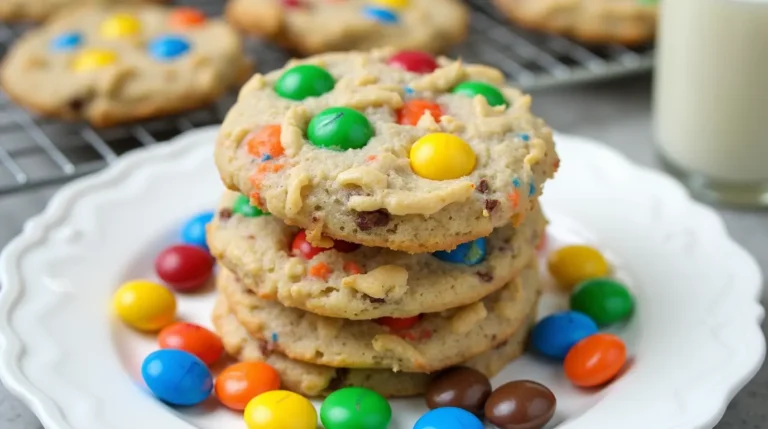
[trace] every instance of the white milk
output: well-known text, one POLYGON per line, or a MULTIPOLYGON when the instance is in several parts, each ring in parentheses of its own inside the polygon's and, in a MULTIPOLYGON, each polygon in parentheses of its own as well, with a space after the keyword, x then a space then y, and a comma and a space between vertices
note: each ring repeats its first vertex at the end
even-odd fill
POLYGON ((736 183, 768 183, 768 0, 661 0, 660 5, 660 33, 657 44, 657 61, 654 86, 654 124, 656 141, 665 157, 679 168, 718 181, 736 183))

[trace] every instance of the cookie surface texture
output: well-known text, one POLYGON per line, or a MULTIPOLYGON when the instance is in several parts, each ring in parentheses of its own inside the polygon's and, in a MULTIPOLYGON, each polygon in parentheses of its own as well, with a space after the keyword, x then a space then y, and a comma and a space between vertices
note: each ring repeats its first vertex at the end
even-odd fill
POLYGON ((360 50, 391 46, 401 49, 412 49, 440 53, 463 40, 468 30, 469 16, 467 7, 459 0, 408 0, 388 1, 350 0, 338 1, 316 0, 232 0, 228 3, 226 14, 228 21, 245 32, 269 39, 297 53, 306 55, 332 51, 360 50))
POLYGON ((632 46, 651 42, 655 38, 657 18, 657 0, 493 0, 497 8, 510 19, 523 27, 572 37, 586 43, 603 44, 614 43, 632 46))
POLYGON ((40 22, 48 19, 56 14, 73 7, 78 7, 87 4, 108 4, 155 3, 165 3, 167 0, 3 0, 0 4, 0 21, 19 22, 40 22))
POLYGON ((24 34, 5 57, 0 74, 0 84, 14 101, 39 114, 73 120, 84 119, 97 126, 106 126, 185 111, 209 104, 250 76, 250 66, 242 54, 241 43, 236 33, 224 21, 206 18, 201 12, 187 8, 174 8, 146 4, 142 5, 87 6, 58 15, 40 27, 24 34))
POLYGON ((226 187, 249 196, 252 204, 278 218, 307 230, 310 238, 322 234, 335 239, 414 253, 450 250, 463 243, 489 235, 495 227, 520 224, 534 207, 546 180, 553 177, 559 163, 550 128, 530 112, 531 97, 506 85, 502 73, 495 69, 437 57, 434 70, 423 55, 404 55, 390 48, 371 51, 325 54, 290 62, 285 68, 264 75, 256 74, 240 91, 239 99, 225 118, 215 149, 217 167, 226 187))

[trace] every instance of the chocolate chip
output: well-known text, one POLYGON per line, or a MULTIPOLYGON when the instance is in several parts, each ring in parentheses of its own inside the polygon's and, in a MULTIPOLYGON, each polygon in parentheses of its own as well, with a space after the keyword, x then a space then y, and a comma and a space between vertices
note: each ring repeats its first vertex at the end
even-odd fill
POLYGON ((67 105, 68 105, 69 109, 76 113, 80 113, 84 108, 88 102, 89 101, 85 98, 81 97, 77 97, 68 101, 67 105))
POLYGON ((498 200, 493 199, 489 199, 485 201, 485 206, 486 210, 490 213, 491 212, 498 206, 499 202, 498 200))
POLYGON ((264 340, 259 340, 258 343, 259 348, 263 356, 266 357, 270 356, 273 350, 272 346, 269 342, 264 340))
POLYGON ((343 387, 347 377, 349 373, 349 369, 345 368, 336 369, 334 377, 330 381, 327 387, 328 391, 334 391, 339 389, 343 387))
POLYGON ((218 215, 220 220, 226 220, 230 219, 233 215, 233 210, 229 208, 224 208, 220 210, 218 215))
POLYGON ((488 192, 489 188, 488 183, 486 179, 481 179, 477 187, 476 188, 477 191, 484 194, 488 192))
POLYGON ((376 298, 366 294, 363 294, 364 297, 370 302, 374 304, 377 304, 386 302, 386 300, 382 298, 376 298))
POLYGON ((355 223, 361 231, 368 231, 376 227, 382 227, 387 225, 390 220, 390 216, 388 212, 382 209, 379 210, 366 212, 358 212, 356 216, 355 223))
POLYGON ((478 271, 476 274, 481 280, 485 282, 489 282, 493 281, 494 278, 492 274, 485 272, 478 271))

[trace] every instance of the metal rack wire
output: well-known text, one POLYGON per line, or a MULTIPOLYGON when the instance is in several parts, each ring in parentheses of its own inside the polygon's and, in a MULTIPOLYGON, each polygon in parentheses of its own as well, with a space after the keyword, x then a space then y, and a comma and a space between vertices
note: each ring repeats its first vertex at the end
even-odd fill
MULTIPOLYGON (((129 150, 162 142, 180 133, 197 127, 219 123, 234 100, 234 93, 223 97, 214 106, 180 115, 104 129, 95 129, 84 123, 68 123, 35 116, 17 106, 0 91, 0 195, 27 190, 39 186, 63 182, 101 169, 129 150)), ((495 65, 504 71, 512 82, 528 91, 601 79, 646 71, 652 67, 652 48, 633 49, 617 46, 590 48, 561 37, 539 34, 515 28, 496 12, 488 0, 468 0, 472 13, 470 37, 452 54, 471 62, 481 62, 495 65)), ((267 43, 251 40, 247 44, 247 53, 257 59, 260 71, 267 71, 281 66, 289 58, 284 52, 267 43)), ((0 58, 10 45, 26 28, 22 26, 8 26, 0 23, 0 58)), ((197 7, 212 15, 220 15, 223 5, 222 0, 183 0, 176 2, 197 7)))

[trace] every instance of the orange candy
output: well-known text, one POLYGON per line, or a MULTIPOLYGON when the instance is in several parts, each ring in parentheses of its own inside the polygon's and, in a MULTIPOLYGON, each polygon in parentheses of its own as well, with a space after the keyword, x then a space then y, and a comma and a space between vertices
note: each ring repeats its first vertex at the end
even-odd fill
POLYGON ((190 323, 182 322, 177 322, 166 327, 159 333, 158 340, 160 348, 167 349, 179 349, 190 353, 196 356, 209 366, 218 360, 223 352, 223 345, 221 340, 216 334, 201 326, 190 323))
POLYGON ((510 200, 513 209, 517 209, 519 202, 520 196, 518 191, 514 190, 512 193, 508 194, 508 199, 510 200))
POLYGON ((250 154, 255 157, 261 158, 267 155, 272 159, 276 158, 282 155, 284 151, 280 141, 281 129, 281 125, 268 125, 255 132, 246 137, 247 143, 247 149, 250 154))
POLYGON ((246 361, 229 366, 220 373, 215 382, 215 393, 219 400, 227 407, 237 411, 244 410, 249 401, 255 397, 268 391, 279 390, 281 381, 276 369, 265 363, 256 361, 246 361))
POLYGON ((436 121, 439 122, 442 115, 442 110, 438 104, 425 100, 409 100, 401 108, 397 110, 397 122, 402 125, 416 125, 425 112, 427 110, 436 121))
POLYGON ((169 18, 169 24, 171 28, 180 29, 195 27, 205 22, 207 18, 203 12, 197 9, 190 7, 179 7, 172 12, 169 18))
POLYGON ((566 377, 576 386, 585 387, 595 387, 606 383, 615 377, 624 365, 627 358, 626 347, 621 339, 615 335, 604 333, 598 333, 585 338, 572 347, 566 356, 563 364, 566 377))
POLYGON ((353 275, 358 274, 362 274, 364 271, 358 264, 352 261, 346 261, 343 266, 344 271, 348 274, 353 275))
POLYGON ((322 262, 320 262, 310 267, 309 272, 310 276, 326 280, 328 279, 333 271, 331 267, 326 264, 322 262))

